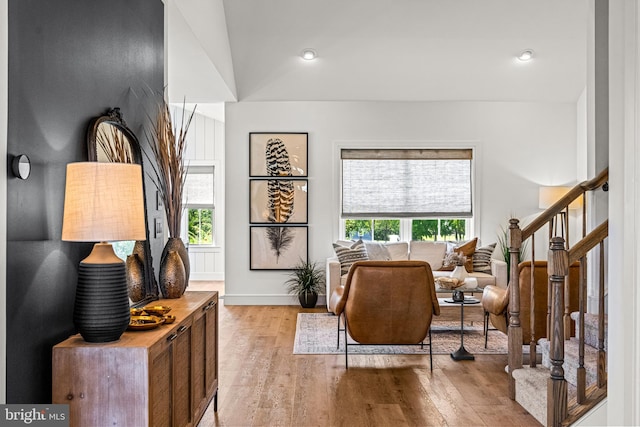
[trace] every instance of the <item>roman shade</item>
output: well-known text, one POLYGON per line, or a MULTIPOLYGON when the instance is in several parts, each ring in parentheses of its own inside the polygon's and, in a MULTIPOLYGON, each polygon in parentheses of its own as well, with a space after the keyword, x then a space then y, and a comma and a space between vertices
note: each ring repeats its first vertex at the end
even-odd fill
POLYGON ((341 149, 342 173, 342 218, 394 218, 403 217, 420 218, 439 217, 461 218, 472 216, 472 149, 341 149))

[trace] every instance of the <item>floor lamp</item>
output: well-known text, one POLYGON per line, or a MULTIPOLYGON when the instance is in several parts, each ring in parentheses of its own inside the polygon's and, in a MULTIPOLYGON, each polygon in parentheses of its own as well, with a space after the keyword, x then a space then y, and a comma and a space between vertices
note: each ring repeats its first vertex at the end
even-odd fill
POLYGON ((146 240, 144 202, 141 167, 137 164, 85 162, 67 164, 62 241, 97 242, 89 256, 80 262, 73 318, 76 327, 86 342, 108 342, 118 340, 129 324, 130 314, 124 261, 115 255, 110 241, 135 240, 146 240))

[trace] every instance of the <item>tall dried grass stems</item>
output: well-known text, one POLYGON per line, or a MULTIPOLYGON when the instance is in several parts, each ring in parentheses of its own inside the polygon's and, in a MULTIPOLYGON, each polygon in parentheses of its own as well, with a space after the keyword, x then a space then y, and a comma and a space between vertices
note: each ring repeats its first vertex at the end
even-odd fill
POLYGON ((185 165, 184 158, 186 147, 186 136, 192 119, 195 113, 194 109, 185 121, 185 108, 182 109, 181 121, 179 129, 174 123, 168 105, 164 98, 158 102, 158 109, 149 140, 150 145, 155 158, 157 167, 153 168, 156 175, 156 185, 162 197, 167 218, 169 237, 180 237, 180 233, 182 213, 182 198, 187 169, 185 165))
POLYGON ((102 149, 106 157, 109 162, 128 163, 134 163, 132 151, 128 140, 120 130, 115 126, 102 123, 98 128, 96 138, 99 145, 102 149))

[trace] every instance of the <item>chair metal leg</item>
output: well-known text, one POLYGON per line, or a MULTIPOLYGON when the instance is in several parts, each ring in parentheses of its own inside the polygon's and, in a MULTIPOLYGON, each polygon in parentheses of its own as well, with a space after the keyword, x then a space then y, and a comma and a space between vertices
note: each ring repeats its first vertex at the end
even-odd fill
POLYGON ((345 351, 345 369, 348 369, 348 351, 347 332, 347 323, 346 314, 344 317, 344 331, 345 351))
POLYGON ((431 328, 429 328, 429 341, 430 359, 430 370, 433 371, 432 345, 432 337, 431 328))
POLYGON ((485 349, 487 349, 488 343, 488 337, 489 317, 489 312, 485 311, 484 314, 484 326, 483 324, 484 329, 485 341, 484 345, 485 349))
POLYGON ((336 349, 339 349, 340 330, 340 318, 342 314, 340 314, 338 315, 337 332, 337 345, 336 349))

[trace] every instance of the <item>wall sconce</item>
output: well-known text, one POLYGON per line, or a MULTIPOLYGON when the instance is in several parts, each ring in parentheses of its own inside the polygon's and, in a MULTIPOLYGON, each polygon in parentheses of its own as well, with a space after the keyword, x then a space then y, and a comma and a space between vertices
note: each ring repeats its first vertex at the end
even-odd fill
POLYGON ((30 160, 27 155, 21 154, 14 157, 12 161, 12 171, 15 176, 20 179, 25 180, 30 176, 31 167, 30 160))
POLYGON ((112 245, 107 241, 146 240, 141 166, 136 164, 89 162, 67 164, 62 241, 96 242, 90 255, 80 262, 73 317, 75 326, 86 342, 108 342, 118 340, 129 324, 130 318, 129 302, 124 262, 114 253, 112 245))

